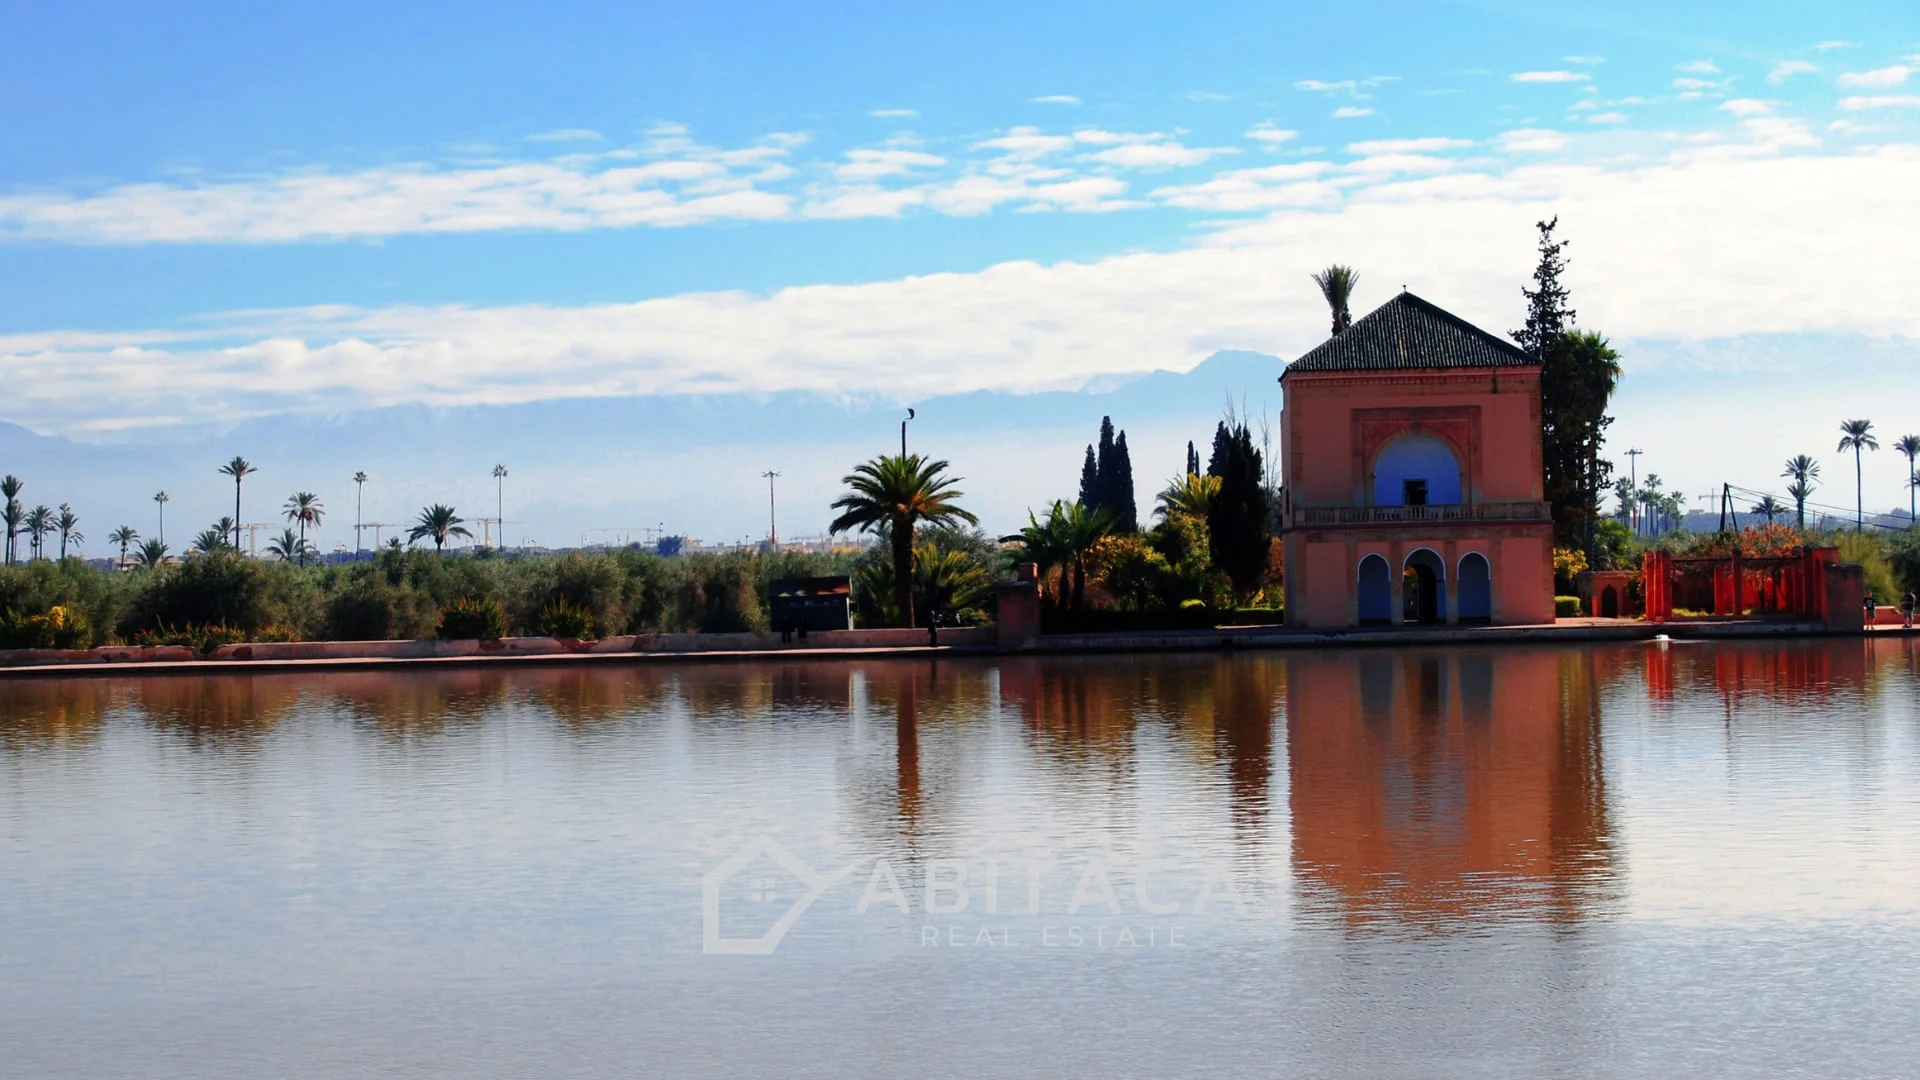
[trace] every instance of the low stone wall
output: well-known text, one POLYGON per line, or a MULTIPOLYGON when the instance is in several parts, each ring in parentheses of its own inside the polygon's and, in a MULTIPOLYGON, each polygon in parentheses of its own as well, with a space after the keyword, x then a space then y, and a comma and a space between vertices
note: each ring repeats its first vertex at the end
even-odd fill
MULTIPOLYGON (((818 632, 783 643, 778 635, 749 633, 620 635, 592 642, 531 636, 488 641, 423 639, 419 640, 345 642, 265 642, 219 646, 207 659, 219 661, 342 661, 376 659, 442 659, 491 656, 510 657, 573 654, 685 654, 719 652, 776 652, 787 649, 840 650, 925 646, 930 642, 925 630, 883 629, 818 632)), ((0 650, 0 667, 57 664, 104 664, 203 660, 190 646, 110 646, 86 650, 0 650)), ((943 629, 939 634, 939 645, 990 648, 998 642, 994 627, 943 629)))

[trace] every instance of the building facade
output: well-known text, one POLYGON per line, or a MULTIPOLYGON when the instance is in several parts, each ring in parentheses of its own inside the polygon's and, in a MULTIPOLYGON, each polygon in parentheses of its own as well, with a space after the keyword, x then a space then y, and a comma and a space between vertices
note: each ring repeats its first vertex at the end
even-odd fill
POLYGON ((1409 293, 1404 292, 1288 366, 1282 376, 1283 524, 1287 624, 1311 629, 1409 623, 1531 624, 1553 621, 1552 520, 1543 492, 1540 366, 1520 349, 1409 293))

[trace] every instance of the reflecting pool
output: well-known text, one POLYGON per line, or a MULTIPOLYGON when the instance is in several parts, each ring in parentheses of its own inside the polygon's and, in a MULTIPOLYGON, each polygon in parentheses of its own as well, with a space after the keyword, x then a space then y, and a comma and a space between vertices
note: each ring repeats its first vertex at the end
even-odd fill
POLYGON ((1465 647, 1244 654, 519 669, 0 682, 0 1075, 17 1076, 1229 1077, 1910 1076, 1920 1047, 1920 647, 1888 639, 1563 648, 1465 647))

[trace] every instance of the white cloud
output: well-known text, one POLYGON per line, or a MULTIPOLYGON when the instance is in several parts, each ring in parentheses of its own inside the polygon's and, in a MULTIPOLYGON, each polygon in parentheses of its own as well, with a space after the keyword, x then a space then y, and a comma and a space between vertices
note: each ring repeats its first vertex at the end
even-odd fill
POLYGON ((854 149, 845 153, 846 163, 835 168, 835 176, 844 181, 858 182, 905 174, 916 168, 930 168, 945 165, 946 159, 922 152, 894 149, 883 150, 869 149, 854 149))
POLYGON ((1298 131, 1279 128, 1271 121, 1263 121, 1250 128, 1244 133, 1246 138, 1266 144, 1271 148, 1298 138, 1298 131))
POLYGON ((1815 52, 1822 53, 1839 49, 1854 48, 1859 47, 1857 43, 1841 40, 1822 41, 1813 47, 1815 52))
POLYGON ((1837 82, 1840 87, 1866 89, 1885 89, 1903 85, 1914 69, 1903 65, 1896 65, 1864 72, 1849 72, 1838 75, 1837 82))
POLYGON ((1695 59, 1675 65, 1674 70, 1694 74, 1719 74, 1721 70, 1712 59, 1695 59))
MULTIPOLYGON (((1574 249, 1581 319, 1621 340, 1664 336, 1683 339, 1825 330, 1920 336, 1920 311, 1906 302, 1906 284, 1920 276, 1920 246, 1885 243, 1884 222, 1904 219, 1920 180, 1920 146, 1866 152, 1764 157, 1700 157, 1620 169, 1564 165, 1522 167, 1507 173, 1460 171, 1344 187, 1318 162, 1224 173, 1207 182, 1153 193, 1161 204, 1275 209, 1275 216, 1214 232, 1182 249, 1048 265, 1028 262, 864 284, 679 295, 634 303, 575 306, 333 308, 246 313, 214 321, 198 341, 173 328, 147 334, 76 332, 0 336, 0 366, 13 412, 47 431, 141 423, 154 414, 213 421, 284 409, 326 410, 408 402, 459 404, 658 392, 804 389, 908 396, 975 389, 1074 386, 1095 374, 1188 366, 1219 347, 1257 348, 1292 357, 1322 339, 1324 308, 1304 277, 1336 251, 1372 281, 1400 283, 1495 332, 1521 319, 1517 290, 1533 260, 1531 222, 1557 210, 1574 249), (1860 250, 1882 260, 1874 275, 1854 273, 1860 250)), ((1095 177, 1065 180, 1045 197, 1053 208, 1110 206, 1124 186, 1095 177)), ((1362 287, 1361 308, 1385 299, 1390 286, 1362 287)))
POLYGON ((1472 147, 1473 140, 1451 138, 1429 137, 1406 139, 1371 140, 1348 144, 1346 148, 1349 152, 1365 156, 1396 154, 1430 153, 1472 147))
POLYGON ((1566 56, 1562 58, 1564 62, 1583 65, 1597 65, 1605 62, 1605 58, 1597 56, 1566 56))
POLYGON ((1550 153, 1560 151, 1572 141, 1569 136, 1560 132, 1546 129, 1517 129, 1502 133, 1498 139, 1501 148, 1510 153, 1550 153))
POLYGON ((1880 130, 1879 125, 1869 124, 1849 119, 1842 119, 1831 122, 1828 126, 1828 130, 1844 135, 1858 135, 1871 133, 1880 130))
POLYGON ((1729 100, 1721 104, 1718 108, 1737 117, 1748 117, 1772 114, 1773 105, 1762 100, 1741 98, 1729 100))
POLYGON ((1095 128, 1077 129, 1073 134, 1074 141, 1095 145, 1116 145, 1162 141, 1170 137, 1164 133, 1156 132, 1139 133, 1117 132, 1095 128))
POLYGON ((1349 119, 1360 118, 1375 115, 1377 111, 1373 108, 1346 106, 1335 109, 1331 115, 1332 118, 1341 119, 1349 119))
POLYGON ((1360 88, 1358 82, 1354 80, 1345 80, 1332 82, 1310 79, 1295 81, 1295 88, 1312 92, 1320 92, 1324 93, 1343 92, 1351 93, 1355 92, 1360 88))
POLYGON ((1031 99, 1032 103, 1041 104, 1055 104, 1077 106, 1082 103, 1080 98, 1070 95, 1045 95, 1031 99))
POLYGON ((870 111, 869 115, 876 118, 916 118, 920 115, 917 110, 906 108, 884 108, 870 111))
POLYGON ((1920 95, 1880 95, 1876 96, 1855 96, 1842 99, 1839 103, 1839 107, 1848 111, 1861 111, 1891 108, 1920 108, 1920 95))
POLYGON ((1798 75, 1818 73, 1820 69, 1810 62, 1795 59, 1778 63, 1772 68, 1767 76, 1767 82, 1772 85, 1781 85, 1798 75))
POLYGON ((604 141, 604 137, 597 131, 581 128, 569 128, 546 131, 525 136, 525 141, 540 142, 604 141))
POLYGON ((1162 168, 1198 165, 1215 155, 1226 151, 1210 148, 1190 148, 1175 142, 1158 143, 1133 143, 1119 146, 1092 154, 1090 159, 1123 168, 1162 168))
POLYGON ((1563 70, 1553 70, 1549 71, 1532 71, 1520 72, 1510 75, 1510 80, 1517 83, 1531 83, 1548 84, 1586 82, 1591 78, 1586 73, 1563 70))
POLYGON ((1052 153, 1069 148, 1073 143, 1073 137, 1043 134, 1038 127, 1021 126, 1010 129, 1006 135, 975 143, 975 149, 994 149, 1003 151, 1010 155, 1022 157, 1034 157, 1052 153))
POLYGON ((1222 93, 1209 91, 1190 91, 1180 96, 1189 101, 1211 103, 1223 102, 1231 100, 1230 96, 1222 93))
POLYGON ((1587 122, 1597 124, 1618 124, 1625 123, 1630 119, 1626 114, 1618 112, 1605 112, 1586 117, 1587 122))

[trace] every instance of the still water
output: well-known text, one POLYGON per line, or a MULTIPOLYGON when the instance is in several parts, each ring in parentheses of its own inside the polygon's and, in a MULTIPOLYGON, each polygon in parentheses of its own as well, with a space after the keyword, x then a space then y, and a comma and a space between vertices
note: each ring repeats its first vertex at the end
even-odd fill
POLYGON ((1911 1077, 1920 1064, 1920 652, 1911 641, 1784 643, 663 667, 0 682, 0 1076, 1274 1077, 1911 1077))

